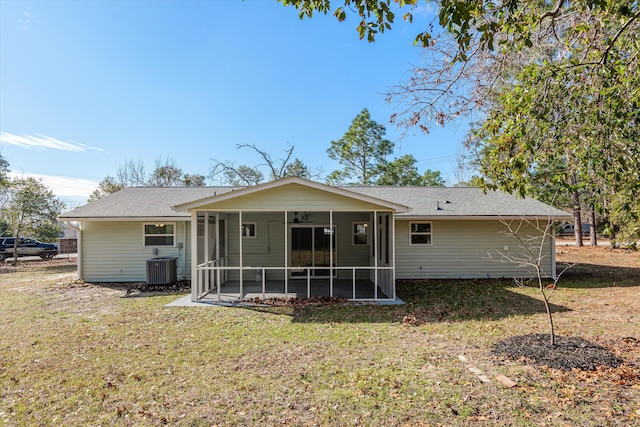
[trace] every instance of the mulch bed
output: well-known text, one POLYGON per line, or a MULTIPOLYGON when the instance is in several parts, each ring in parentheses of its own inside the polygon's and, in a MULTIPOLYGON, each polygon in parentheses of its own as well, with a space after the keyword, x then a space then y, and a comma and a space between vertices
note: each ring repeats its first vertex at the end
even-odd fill
POLYGON ((149 285, 144 282, 133 283, 125 285, 127 286, 126 296, 137 296, 162 294, 186 293, 191 291, 191 285, 189 280, 182 280, 171 284, 155 285, 149 285))
POLYGON ((600 366, 616 368, 624 362, 610 351, 599 345, 580 337, 571 337, 555 336, 555 346, 550 346, 549 334, 529 334, 509 338, 495 343, 491 352, 496 357, 527 362, 537 366, 544 366, 565 371, 570 371, 575 369, 588 370, 595 370, 600 366))

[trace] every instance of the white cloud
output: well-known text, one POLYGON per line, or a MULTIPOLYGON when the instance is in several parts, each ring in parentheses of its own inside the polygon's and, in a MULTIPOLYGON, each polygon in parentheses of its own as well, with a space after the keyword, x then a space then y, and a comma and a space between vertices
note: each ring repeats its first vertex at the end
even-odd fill
POLYGON ((23 11, 22 18, 20 19, 21 27, 19 27, 23 30, 28 30, 31 28, 33 16, 27 11, 23 11))
POLYGON ((8 174, 11 178, 24 178, 31 177, 42 180, 43 184, 47 186, 57 197, 77 197, 87 199, 92 192, 97 188, 98 182, 88 179, 65 176, 47 175, 28 172, 17 172, 13 171, 8 174))
POLYGON ((94 147, 79 143, 59 140, 54 138, 41 135, 17 135, 6 132, 0 132, 0 142, 3 143, 14 145, 24 148, 31 149, 33 148, 45 150, 50 149, 77 152, 83 152, 89 150, 104 151, 100 148, 94 147))

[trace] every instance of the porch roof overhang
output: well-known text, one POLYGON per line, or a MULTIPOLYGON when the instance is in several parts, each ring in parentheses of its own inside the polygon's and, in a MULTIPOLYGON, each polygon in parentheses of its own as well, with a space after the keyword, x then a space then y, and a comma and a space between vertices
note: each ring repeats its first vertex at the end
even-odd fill
POLYGON ((161 221, 168 221, 175 222, 184 221, 191 222, 191 215, 175 215, 173 216, 107 216, 103 217, 95 216, 84 216, 80 217, 70 216, 62 216, 58 217, 58 221, 65 222, 95 222, 118 221, 134 221, 138 222, 142 221, 146 222, 161 221))
POLYGON ((352 210, 356 206, 372 210, 388 210, 398 213, 405 213, 411 211, 410 207, 372 196, 354 192, 344 188, 340 188, 318 183, 295 177, 290 177, 279 180, 240 189, 172 206, 173 211, 184 212, 203 210, 249 210, 256 211, 265 210, 269 211, 318 210, 352 210), (311 207, 307 204, 312 202, 311 198, 315 198, 314 202, 319 202, 316 208, 311 207), (323 196, 332 200, 333 204, 324 202, 323 196), (299 199, 301 194, 310 196, 305 200, 299 199), (279 198, 275 201, 273 197, 279 198))

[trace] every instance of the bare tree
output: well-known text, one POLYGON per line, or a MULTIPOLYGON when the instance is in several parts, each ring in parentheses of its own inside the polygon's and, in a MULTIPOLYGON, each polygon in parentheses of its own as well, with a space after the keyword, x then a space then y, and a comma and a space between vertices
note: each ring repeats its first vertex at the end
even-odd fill
MULTIPOLYGON (((553 241, 555 222, 551 216, 545 220, 522 218, 518 220, 500 220, 506 229, 501 232, 506 236, 516 240, 520 250, 516 252, 496 251, 499 255, 497 262, 505 262, 513 264, 525 269, 531 270, 535 273, 534 286, 538 288, 545 306, 548 322, 551 346, 555 345, 555 332, 551 308, 549 302, 551 296, 563 274, 569 269, 576 265, 576 263, 569 264, 554 276, 550 276, 551 272, 544 271, 543 265, 548 256, 545 249, 548 244, 553 241)), ((523 287, 529 285, 530 281, 520 278, 513 279, 517 285, 523 287)), ((489 258, 494 259, 490 253, 489 258)))
POLYGON ((132 159, 119 166, 116 175, 116 182, 124 187, 133 186, 145 186, 148 179, 144 163, 142 160, 133 161, 132 159))
POLYGON ((294 146, 290 144, 284 153, 284 157, 275 160, 268 152, 259 148, 254 144, 240 144, 236 146, 237 149, 248 148, 256 152, 261 157, 262 162, 254 166, 242 165, 237 165, 233 162, 229 161, 220 161, 216 160, 210 171, 209 177, 213 180, 222 178, 223 181, 232 185, 244 185, 249 186, 258 184, 264 180, 264 175, 260 169, 266 167, 268 171, 269 180, 276 180, 292 176, 297 176, 302 178, 309 179, 319 176, 321 171, 314 173, 298 158, 293 158, 294 146))
POLYGON ((271 180, 276 180, 284 178, 287 166, 289 163, 295 147, 290 144, 288 149, 285 150, 284 158, 275 160, 271 156, 270 154, 265 151, 260 149, 254 144, 242 144, 237 146, 238 149, 245 148, 250 148, 260 155, 264 163, 258 165, 255 167, 266 166, 270 172, 269 176, 271 180))
POLYGON ((163 160, 161 156, 155 161, 153 171, 147 175, 145 165, 142 160, 129 160, 118 167, 115 177, 108 175, 98 184, 98 187, 91 194, 88 201, 91 202, 131 186, 171 187, 186 186, 184 187, 204 186, 206 179, 205 175, 195 174, 186 174, 176 165, 174 160, 170 156, 163 160))

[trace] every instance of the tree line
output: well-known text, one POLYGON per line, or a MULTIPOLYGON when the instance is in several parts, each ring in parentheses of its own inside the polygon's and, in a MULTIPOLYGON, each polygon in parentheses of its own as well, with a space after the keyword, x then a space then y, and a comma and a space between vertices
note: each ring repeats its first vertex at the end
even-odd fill
MULTIPOLYGON (((483 187, 538 198, 573 211, 577 245, 582 245, 581 228, 585 213, 591 226, 591 239, 594 244, 596 216, 604 223, 604 231, 618 241, 633 244, 640 239, 640 132, 640 43, 636 40, 640 29, 640 3, 623 0, 563 0, 542 2, 462 0, 443 0, 435 3, 424 0, 437 9, 434 21, 417 30, 416 44, 423 46, 424 64, 412 67, 409 79, 388 90, 387 98, 397 112, 390 120, 403 129, 417 128, 427 133, 435 126, 443 126, 462 117, 475 120, 467 141, 467 148, 481 174, 479 182, 483 187)), ((359 38, 373 42, 393 27, 396 16, 413 23, 413 15, 423 0, 403 0, 392 5, 388 0, 278 0, 299 10, 299 18, 311 18, 315 12, 332 14, 341 22, 354 15, 359 38)))
MULTIPOLYGON (((391 159, 395 145, 385 137, 386 128, 373 120, 367 109, 363 109, 353 120, 349 128, 341 139, 332 141, 327 151, 329 158, 337 161, 343 168, 330 172, 324 180, 331 185, 397 185, 442 186, 446 183, 439 172, 428 169, 421 174, 416 164, 417 160, 410 154, 391 159)), ((265 182, 294 176, 314 180, 322 180, 323 171, 311 168, 294 155, 295 146, 288 146, 281 158, 276 158, 270 153, 253 144, 239 144, 237 150, 251 150, 259 156, 260 162, 254 165, 238 164, 229 160, 215 160, 208 174, 210 181, 233 186, 251 186, 265 182)), ((184 173, 171 158, 161 159, 155 161, 155 166, 149 173, 142 160, 129 160, 119 166, 115 174, 106 176, 91 195, 89 201, 95 200, 130 186, 205 186, 207 179, 204 175, 184 173)))
MULTIPOLYGON (((14 252, 21 236, 29 236, 46 241, 54 241, 58 239, 61 229, 57 219, 64 207, 64 203, 40 180, 31 177, 23 178, 18 177, 14 178, 8 177, 10 163, 0 154, 0 236, 15 236, 14 252)), ((18 261, 16 257, 14 264, 18 261)))
MULTIPOLYGON (((215 161, 208 175, 186 173, 169 157, 157 159, 150 171, 142 160, 128 160, 119 166, 114 174, 103 178, 87 200, 91 202, 131 186, 160 187, 184 187, 205 186, 208 177, 211 181, 236 186, 252 186, 268 180, 275 180, 293 176, 318 180, 322 178, 322 170, 313 170, 294 155, 294 146, 289 146, 282 158, 275 158, 269 153, 253 144, 241 144, 236 148, 252 150, 259 155, 261 162, 255 165, 237 165, 232 161, 215 161), (266 176, 262 171, 265 167, 268 172, 266 176)), ((327 183, 335 185, 420 185, 443 186, 444 182, 439 171, 428 170, 420 174, 416 165, 416 160, 411 154, 389 160, 395 145, 385 138, 386 129, 372 119, 368 110, 364 109, 353 121, 343 138, 333 142, 327 151, 329 157, 338 161, 343 168, 332 172, 326 178, 327 183)), ((28 236, 47 241, 57 240, 61 230, 57 219, 64 208, 64 204, 39 178, 9 178, 9 162, 0 154, 0 235, 17 237, 28 236)))

